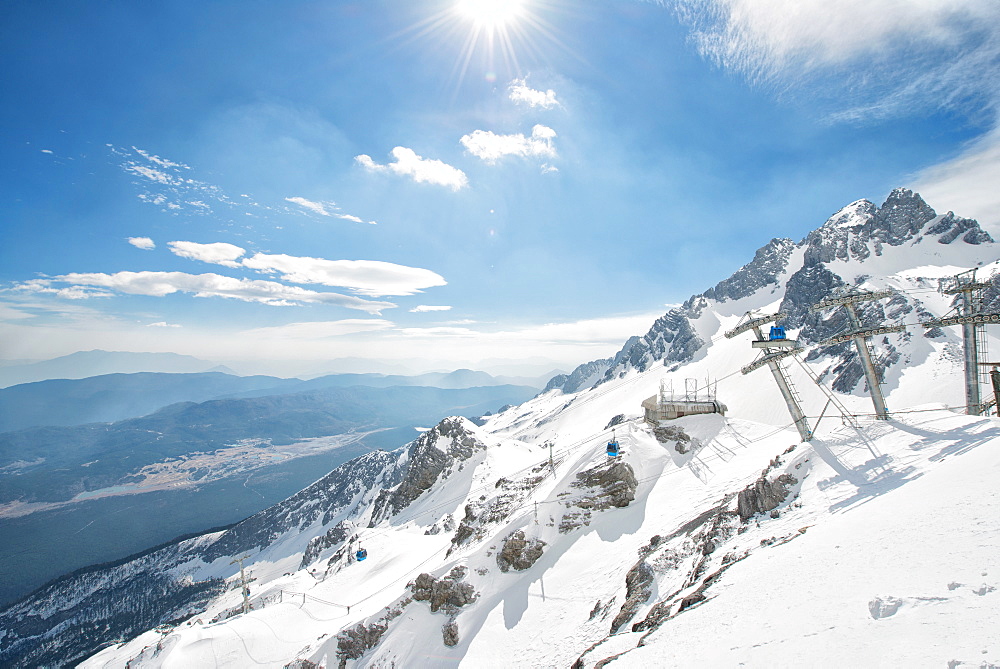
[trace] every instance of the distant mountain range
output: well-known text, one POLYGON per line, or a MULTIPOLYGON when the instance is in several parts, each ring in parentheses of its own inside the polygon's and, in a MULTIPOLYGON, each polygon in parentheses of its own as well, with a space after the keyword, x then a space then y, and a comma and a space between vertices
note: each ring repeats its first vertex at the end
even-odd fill
MULTIPOLYGON (((233 522, 284 498, 346 460, 379 447, 395 447, 413 437, 415 427, 433 425, 441 414, 477 416, 533 397, 537 387, 497 385, 473 388, 435 388, 423 386, 335 387, 257 397, 177 402, 150 414, 109 423, 37 427, 0 433, 0 537, 0 602, 18 596, 56 575, 94 562, 112 560, 183 534, 233 522), (64 551, 67 542, 72 541, 74 551, 64 551), (119 515, 127 509, 128 521, 119 515)), ((0 391, 0 406, 17 405, 20 411, 6 411, 7 420, 42 420, 47 410, 67 420, 102 411, 102 399, 110 410, 124 412, 172 396, 194 396, 261 385, 297 385, 300 380, 206 374, 159 374, 111 375, 90 379, 27 384, 0 391)))
POLYGON ((145 372, 126 374, 109 374, 80 379, 54 379, 21 384, 0 390, 0 433, 43 426, 69 426, 100 422, 113 422, 146 415, 177 402, 202 402, 210 399, 259 397, 354 386, 385 388, 393 386, 421 386, 445 389, 456 389, 507 385, 541 389, 549 378, 494 377, 484 372, 461 369, 447 373, 430 373, 413 376, 370 374, 339 374, 320 377, 306 381, 268 376, 236 376, 219 372, 184 374, 145 372))
POLYGON ((111 374, 79 379, 55 379, 22 384, 0 389, 0 433, 40 426, 69 426, 101 422, 112 422, 149 414, 165 406, 179 402, 199 402, 237 393, 267 389, 271 395, 280 389, 300 383, 299 379, 284 379, 262 376, 241 377, 215 372, 184 374, 142 372, 131 374, 111 374))
POLYGON ((214 371, 233 374, 231 369, 190 356, 171 353, 142 353, 93 350, 82 351, 52 359, 31 363, 0 366, 0 388, 20 384, 52 379, 79 379, 106 374, 147 372, 192 373, 214 371))

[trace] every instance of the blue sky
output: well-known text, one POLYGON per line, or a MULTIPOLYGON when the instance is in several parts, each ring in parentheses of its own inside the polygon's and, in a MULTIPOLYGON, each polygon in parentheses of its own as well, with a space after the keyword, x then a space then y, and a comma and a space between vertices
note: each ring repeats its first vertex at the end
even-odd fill
POLYGON ((340 357, 399 363, 414 369, 487 367, 504 358, 565 366, 612 354, 629 334, 640 334, 670 305, 727 277, 772 237, 801 238, 839 208, 862 197, 879 203, 896 185, 916 188, 937 209, 977 218, 994 233, 1000 229, 1000 147, 995 118, 1000 79, 1000 8, 993 0, 719 0, 607 1, 369 0, 362 2, 8 2, 0 15, 2 68, 0 222, 0 358, 39 359, 90 349, 179 352, 228 363, 238 370, 304 374, 340 357))

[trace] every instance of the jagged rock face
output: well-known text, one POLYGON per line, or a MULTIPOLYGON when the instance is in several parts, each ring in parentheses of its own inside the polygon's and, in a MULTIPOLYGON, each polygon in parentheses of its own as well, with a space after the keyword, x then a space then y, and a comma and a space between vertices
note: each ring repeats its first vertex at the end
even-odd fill
POLYGON ((810 342, 820 341, 841 331, 847 326, 848 319, 843 310, 824 312, 811 311, 812 305, 828 297, 835 291, 845 286, 846 282, 838 275, 829 270, 825 265, 817 263, 805 265, 790 276, 787 282, 785 294, 778 310, 786 314, 785 326, 789 328, 801 328, 800 339, 810 342))
POLYGON ((694 355, 704 344, 691 325, 690 319, 702 307, 698 302, 690 302, 680 309, 672 309, 656 320, 648 332, 641 338, 631 338, 616 356, 614 364, 607 371, 600 382, 605 382, 616 378, 629 369, 635 369, 641 372, 660 361, 681 363, 692 359, 694 355))
POLYGON ((299 568, 304 568, 316 560, 321 552, 330 547, 343 543, 351 535, 351 528, 346 522, 340 522, 322 535, 311 539, 303 555, 299 568))
MULTIPOLYGON (((882 255, 885 247, 936 240, 943 245, 959 241, 975 245, 994 241, 975 220, 958 217, 951 212, 939 217, 918 195, 907 189, 899 188, 892 191, 880 208, 867 200, 859 200, 843 208, 797 244, 785 239, 774 239, 756 252, 754 259, 705 293, 693 296, 680 307, 667 311, 641 339, 632 338, 622 347, 598 384, 623 376, 630 369, 645 371, 660 361, 667 366, 690 361, 705 344, 698 336, 691 324, 713 300, 720 302, 742 299, 769 285, 778 287, 784 273, 792 272, 786 284, 781 309, 790 315, 785 326, 804 329, 801 338, 806 342, 820 341, 842 329, 846 316, 842 312, 826 314, 810 313, 808 308, 844 284, 844 280, 823 264, 838 261, 864 262, 868 257, 882 255), (803 251, 803 266, 794 271, 789 265, 793 254, 800 247, 803 251)), ((839 379, 840 387, 846 387, 849 379, 845 376, 839 379)), ((939 336, 939 331, 929 331, 927 337, 939 336)))
POLYGON ((796 246, 792 240, 785 238, 774 238, 766 245, 758 249, 753 260, 738 270, 730 277, 704 293, 704 297, 722 302, 729 300, 737 300, 748 296, 767 285, 777 285, 779 276, 786 271, 789 259, 796 246))
POLYGON ((432 613, 441 610, 447 613, 455 613, 461 608, 476 601, 478 594, 471 584, 462 582, 467 572, 464 567, 459 566, 452 569, 450 573, 440 580, 427 573, 421 573, 410 585, 413 601, 428 601, 432 613))
POLYGON ((231 528, 206 550, 204 558, 206 562, 243 552, 250 552, 269 545, 283 534, 293 529, 304 529, 316 522, 327 523, 340 511, 348 506, 360 495, 372 489, 396 484, 399 479, 399 471, 392 467, 399 455, 382 451, 374 451, 339 466, 321 479, 283 502, 264 510, 231 528))
POLYGON ((338 634, 338 654, 341 658, 340 666, 345 667, 347 659, 359 659, 366 651, 375 647, 388 628, 388 622, 379 621, 370 625, 358 624, 344 630, 338 634))
POLYGON ((288 532, 303 529, 317 522, 327 523, 370 489, 397 483, 399 472, 394 466, 399 455, 376 450, 345 463, 300 492, 221 533, 175 543, 127 561, 75 572, 44 587, 0 614, 0 628, 7 632, 0 640, 0 665, 16 653, 23 666, 62 665, 93 651, 111 639, 126 638, 205 607, 208 601, 226 588, 225 581, 214 579, 192 582, 180 575, 190 564, 243 554, 269 545, 288 532))
POLYGON ((877 208, 868 200, 860 200, 839 211, 822 226, 808 235, 804 241, 805 247, 804 264, 842 260, 864 260, 872 255, 882 255, 884 245, 897 246, 918 238, 921 234, 938 236, 938 243, 949 244, 961 237, 967 243, 975 245, 993 241, 989 234, 982 230, 975 220, 957 217, 950 211, 928 227, 938 214, 918 195, 907 189, 898 188, 892 191, 882 206, 877 208))
POLYGON ((502 572, 507 572, 511 569, 522 571, 528 569, 541 557, 546 543, 538 539, 527 539, 523 530, 517 530, 506 538, 503 546, 496 557, 498 566, 502 572))
POLYGON ((937 222, 926 230, 927 234, 939 235, 938 242, 942 244, 949 244, 961 237, 963 242, 974 245, 993 242, 993 238, 986 232, 980 228, 977 221, 955 216, 953 212, 948 212, 937 222))
POLYGON ((443 474, 446 478, 450 465, 469 459, 476 451, 486 450, 486 445, 475 437, 472 423, 462 417, 451 417, 443 420, 434 428, 421 435, 409 448, 405 472, 398 486, 391 490, 384 489, 374 501, 370 527, 402 510, 435 484, 443 474))
POLYGON ((613 358, 592 361, 579 365, 569 375, 561 374, 553 377, 543 389, 543 393, 557 388, 568 394, 577 392, 592 385, 596 381, 601 378, 606 371, 612 364, 613 358))
POLYGON ((626 576, 626 600, 617 616, 612 623, 610 633, 615 635, 620 628, 634 617, 639 607, 647 601, 652 593, 652 586, 654 579, 653 569, 649 566, 643 557, 629 571, 626 576))
POLYGON ((531 492, 550 474, 549 463, 542 463, 532 469, 526 477, 512 480, 501 478, 495 484, 495 495, 485 500, 481 500, 467 504, 464 509, 465 513, 452 539, 453 548, 472 540, 480 539, 487 535, 490 526, 505 521, 514 509, 518 508, 531 492))
POLYGON ((85 570, 57 580, 16 603, 0 615, 0 667, 70 666, 89 655, 107 639, 125 638, 200 610, 213 598, 226 589, 226 583, 219 578, 196 582, 178 580, 167 572, 170 568, 185 561, 195 553, 190 542, 176 544, 123 564, 85 570))
POLYGON ((388 630, 392 621, 400 616, 408 605, 413 601, 409 598, 404 598, 392 606, 386 608, 385 613, 369 623, 362 622, 341 631, 337 636, 337 653, 340 669, 345 669, 348 660, 356 660, 378 644, 382 637, 388 630))
POLYGON ((798 481, 795 477, 789 474, 782 474, 772 481, 763 476, 752 485, 746 488, 738 494, 738 510, 741 520, 745 523, 756 514, 770 511, 778 507, 787 497, 791 486, 795 485, 798 481))

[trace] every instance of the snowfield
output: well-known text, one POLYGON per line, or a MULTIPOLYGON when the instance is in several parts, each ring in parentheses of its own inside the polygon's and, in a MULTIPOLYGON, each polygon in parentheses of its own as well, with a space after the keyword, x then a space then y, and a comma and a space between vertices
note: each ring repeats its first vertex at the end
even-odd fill
MULTIPOLYGON (((642 667, 1000 667, 1000 418, 965 415, 960 328, 925 329, 919 323, 951 311, 954 299, 939 292, 945 279, 966 268, 983 264, 981 280, 995 270, 998 248, 974 221, 934 213, 918 196, 898 188, 881 208, 862 200, 843 209, 800 244, 774 239, 732 277, 668 313, 615 357, 580 367, 600 383, 572 393, 556 388, 477 424, 449 417, 399 451, 371 453, 344 465, 300 493, 224 533, 192 539, 157 558, 175 579, 192 583, 224 583, 177 619, 100 651, 80 665, 91 668, 150 667, 642 667), (909 328, 871 340, 891 419, 877 421, 851 344, 824 347, 820 341, 844 331, 844 314, 814 314, 808 306, 846 287, 895 291, 891 299, 859 309, 866 324, 904 322, 909 328), (789 336, 804 340, 802 353, 783 360, 815 437, 802 443, 768 368, 739 372, 757 355, 747 334, 725 337, 752 309, 758 315, 788 310, 789 336), (689 378, 701 394, 713 387, 729 412, 647 424, 640 403, 664 388, 683 395, 689 378), (238 559, 245 555, 252 610, 243 614, 238 559), (604 448, 614 437, 623 453, 611 459, 604 448), (353 559, 360 546, 369 552, 364 562, 353 559)), ((985 304, 1000 311, 1000 279, 991 279, 985 304)), ((32 610, 53 616, 58 598, 55 594, 32 610)), ((1000 351, 992 326, 986 344, 1000 351)))

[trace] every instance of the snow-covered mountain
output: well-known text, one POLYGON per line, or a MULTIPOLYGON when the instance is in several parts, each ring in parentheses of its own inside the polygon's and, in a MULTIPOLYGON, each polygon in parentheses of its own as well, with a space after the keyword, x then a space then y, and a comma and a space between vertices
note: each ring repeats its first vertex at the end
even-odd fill
MULTIPOLYGON (((955 328, 922 329, 917 321, 949 312, 953 298, 938 291, 949 276, 978 265, 987 279, 1000 250, 974 221, 935 213, 915 194, 897 189, 880 208, 864 200, 845 207, 800 243, 774 239, 733 276, 658 319, 646 336, 632 338, 614 358, 586 364, 530 401, 497 414, 478 427, 464 418, 447 418, 399 451, 373 452, 340 466, 305 490, 227 530, 167 545, 132 560, 70 574, 0 613, 0 660, 18 666, 69 663, 114 640, 82 664, 87 667, 320 666, 362 667, 721 666, 841 666, 980 667, 1000 665, 995 623, 1000 612, 1000 422, 947 409, 963 404, 961 339, 955 328), (855 355, 847 345, 814 346, 848 325, 836 311, 811 312, 809 306, 842 286, 893 290, 893 297, 859 310, 865 323, 901 320, 916 327, 873 341, 892 420, 841 419, 812 377, 835 389, 849 412, 872 413, 855 355), (739 368, 754 359, 748 336, 723 338, 749 310, 787 312, 786 326, 807 348, 787 367, 817 436, 803 444, 766 369, 743 375, 739 368), (654 426, 643 421, 640 403, 669 382, 680 391, 688 378, 717 380, 717 393, 729 413, 691 416, 654 426), (238 558, 245 556, 251 612, 243 613, 238 558), (604 452, 613 433, 624 453, 616 459, 604 452)), ((992 281, 987 306, 1000 293, 992 281)))

